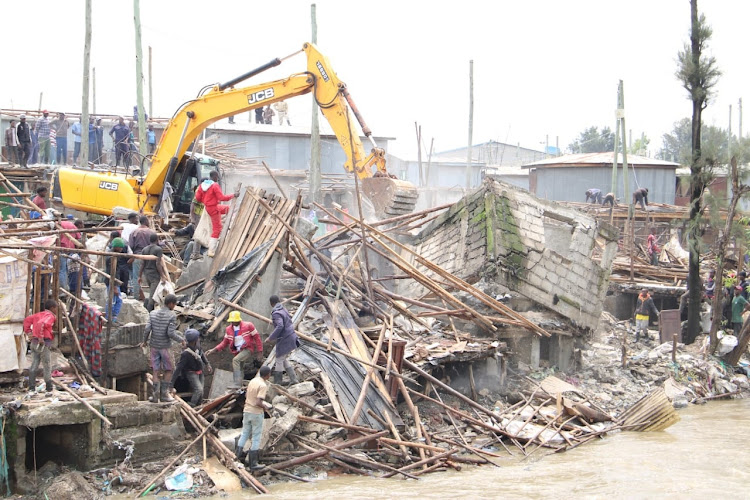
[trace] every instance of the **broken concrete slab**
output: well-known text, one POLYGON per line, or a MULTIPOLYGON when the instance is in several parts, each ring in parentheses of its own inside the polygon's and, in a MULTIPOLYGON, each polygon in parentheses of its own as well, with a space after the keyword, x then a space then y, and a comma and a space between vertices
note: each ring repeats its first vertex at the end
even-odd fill
POLYGON ((310 395, 315 393, 315 389, 314 384, 310 381, 306 381, 288 387, 286 391, 296 397, 300 397, 310 395))

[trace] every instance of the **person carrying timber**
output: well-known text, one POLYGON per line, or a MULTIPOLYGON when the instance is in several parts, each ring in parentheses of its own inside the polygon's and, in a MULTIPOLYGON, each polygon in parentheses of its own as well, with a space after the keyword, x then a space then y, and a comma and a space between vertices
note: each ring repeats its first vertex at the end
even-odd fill
POLYGON ((646 210, 645 206, 648 206, 648 188, 638 188, 633 193, 633 204, 635 205, 640 204, 642 209, 646 210))
POLYGON ((253 355, 258 359, 262 359, 262 341, 258 332, 255 328, 252 322, 241 321, 241 316, 239 311, 232 311, 228 318, 229 326, 227 326, 223 340, 213 348, 206 351, 206 356, 217 351, 221 351, 228 347, 234 356, 232 361, 233 373, 233 386, 237 388, 241 388, 244 375, 243 367, 243 363, 250 360, 253 355))
POLYGON ((257 470, 261 469, 265 466, 258 463, 260 446, 262 434, 264 418, 264 410, 273 408, 271 404, 265 401, 268 387, 267 382, 270 377, 271 371, 268 366, 262 366, 257 375, 248 385, 245 395, 246 399, 243 411, 243 423, 242 432, 235 450, 235 455, 237 459, 241 459, 244 454, 243 449, 248 438, 252 436, 250 449, 248 455, 250 470, 257 470))
POLYGON ((738 337, 743 325, 743 320, 742 316, 744 312, 750 310, 750 303, 742 295, 743 288, 737 284, 734 289, 734 296, 732 300, 731 315, 731 320, 734 335, 738 337))
POLYGON ((214 256, 218 245, 218 241, 222 228, 221 216, 229 211, 229 206, 220 204, 221 201, 227 201, 239 196, 239 192, 225 195, 222 191, 218 183, 219 179, 219 174, 217 170, 210 172, 210 178, 203 181, 196 191, 195 196, 196 201, 203 203, 204 207, 211 219, 212 229, 211 237, 207 254, 210 258, 214 256))
POLYGON ((174 400, 169 393, 174 365, 170 348, 173 340, 184 344, 185 340, 176 329, 177 319, 174 309, 177 303, 177 296, 170 294, 165 297, 164 307, 150 312, 145 331, 145 337, 141 347, 150 346, 150 359, 153 372, 153 378, 154 390, 152 402, 173 402, 174 400), (163 373, 163 380, 159 377, 163 373))
POLYGON ((287 359, 290 353, 299 345, 299 341, 294 329, 291 317, 289 313, 280 302, 279 296, 273 294, 269 299, 272 309, 271 318, 274 326, 274 330, 267 340, 276 342, 274 380, 274 384, 281 385, 283 377, 284 370, 286 370, 290 380, 290 385, 297 384, 298 382, 295 371, 287 359))
POLYGON ((176 381, 181 377, 185 378, 189 383, 192 394, 191 399, 189 403, 192 408, 196 406, 202 401, 204 390, 204 369, 210 374, 213 370, 206 356, 200 346, 200 334, 198 330, 194 329, 188 329, 185 333, 185 340, 187 344, 181 355, 176 367, 172 375, 171 384, 173 395, 175 391, 174 386, 176 381))
POLYGON ((41 361, 47 396, 52 395, 53 387, 51 375, 51 356, 50 351, 54 337, 53 327, 56 323, 58 306, 57 302, 49 298, 45 303, 45 310, 25 318, 23 324, 23 331, 30 340, 31 344, 32 362, 29 371, 28 391, 30 396, 36 394, 36 379, 38 367, 41 361))
POLYGON ((648 331, 650 312, 658 316, 659 312, 656 307, 652 298, 647 289, 643 289, 638 297, 635 311, 636 329, 636 334, 635 341, 638 342, 640 338, 640 334, 642 331, 646 341, 650 343, 650 339, 648 331))
POLYGON ((601 204, 603 206, 610 203, 610 207, 613 208, 618 205, 617 204, 616 199, 614 193, 609 192, 605 195, 601 204))
POLYGON ((586 198, 586 202, 587 204, 591 199, 591 203, 602 203, 602 198, 601 189, 591 188, 585 192, 586 198))

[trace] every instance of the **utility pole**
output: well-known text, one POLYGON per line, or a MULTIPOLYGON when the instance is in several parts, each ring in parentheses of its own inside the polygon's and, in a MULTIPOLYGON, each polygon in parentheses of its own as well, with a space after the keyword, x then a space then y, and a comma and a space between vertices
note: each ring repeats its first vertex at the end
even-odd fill
POLYGON ((415 128, 416 132, 417 144, 418 152, 417 150, 419 177, 419 186, 422 187, 426 186, 422 162, 422 155, 421 132, 421 128, 415 120, 415 128))
POLYGON ((43 92, 40 92, 39 102, 38 107, 38 111, 41 112, 42 108, 43 92))
POLYGON ((148 48, 149 59, 148 60, 148 83, 149 105, 149 115, 153 119, 153 103, 152 80, 152 48, 150 45, 148 48))
POLYGON ((137 102, 138 126, 139 151, 141 156, 146 156, 148 152, 147 147, 145 116, 145 110, 143 94, 143 80, 142 57, 141 34, 140 11, 140 0, 133 0, 136 50, 136 80, 137 102))
POLYGON ((556 155, 554 156, 560 156, 559 141, 559 136, 556 136, 556 141, 555 145, 556 149, 556 155))
POLYGON ((90 56, 92 27, 91 18, 92 4, 92 0, 85 0, 85 31, 84 54, 83 82, 82 97, 81 128, 81 165, 88 165, 89 153, 89 109, 90 67, 90 56))
POLYGON ((738 107, 738 117, 739 121, 738 136, 739 141, 743 138, 742 133, 742 120, 743 116, 742 105, 742 98, 739 98, 738 107))
MULTIPOLYGON (((312 97, 311 144, 310 173, 310 189, 309 198, 316 203, 322 203, 321 182, 321 153, 320 134, 318 116, 319 111, 316 99, 315 91, 312 91, 312 97)), ((317 43, 316 3, 311 4, 311 40, 313 44, 317 43)), ((345 207, 351 210, 354 207, 345 207)))
POLYGON ((548 133, 545 137, 545 158, 546 160, 549 156, 549 137, 548 133))
POLYGON ((472 146, 473 124, 473 99, 474 101, 473 92, 473 60, 470 60, 470 64, 469 81, 470 85, 469 116, 468 141, 466 175, 466 186, 467 190, 471 188, 472 172, 472 146))
MULTIPOLYGON (((620 79, 618 90, 618 118, 622 125, 617 127, 622 131, 622 156, 624 192, 625 199, 628 205, 628 223, 630 230, 630 242, 629 246, 630 264, 630 280, 634 282, 634 272, 633 251, 635 243, 634 240, 634 207, 629 185, 629 178, 627 158, 627 150, 626 143, 627 143, 624 106, 624 84, 620 79)), ((615 163, 617 160, 617 150, 615 150, 615 163)))
POLYGON ((727 151, 728 157, 728 165, 731 161, 732 151, 732 106, 730 103, 729 108, 729 112, 728 135, 728 147, 727 151))
POLYGON ((95 67, 93 67, 92 70, 92 113, 95 117, 96 115, 96 76, 95 67))

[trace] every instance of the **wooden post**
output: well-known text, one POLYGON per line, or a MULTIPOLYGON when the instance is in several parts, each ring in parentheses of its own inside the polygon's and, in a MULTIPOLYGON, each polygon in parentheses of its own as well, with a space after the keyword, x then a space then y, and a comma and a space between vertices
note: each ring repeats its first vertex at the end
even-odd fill
POLYGON ((138 129, 139 151, 142 157, 148 154, 146 135, 145 112, 143 93, 143 74, 141 36, 140 9, 140 0, 133 0, 135 32, 136 52, 136 84, 137 106, 138 129))
MULTIPOLYGON (((321 154, 320 133, 318 117, 318 106, 315 98, 315 94, 313 91, 312 107, 311 136, 310 182, 309 200, 318 203, 322 203, 321 180, 321 154)), ((316 3, 311 4, 311 42, 316 44, 317 38, 316 3)))
POLYGON ((472 166, 472 152, 473 130, 473 60, 470 60, 469 85, 470 89, 469 98, 469 115, 468 138, 467 160, 466 171, 466 188, 467 190, 471 188, 472 166))
POLYGON ((92 70, 92 112, 95 117, 96 114, 96 76, 95 67, 93 67, 92 70))
POLYGON ((419 176, 419 186, 424 188, 425 184, 425 177, 423 169, 421 151, 422 151, 421 136, 421 128, 415 120, 415 126, 417 142, 417 156, 419 176))
MULTIPOLYGON (((153 103, 152 80, 152 48, 150 45, 148 48, 148 82, 149 104, 149 116, 153 117, 153 103)), ((204 140, 205 142, 205 135, 204 140)))
POLYGON ((88 165, 89 149, 89 111, 90 71, 90 60, 92 27, 91 18, 92 4, 92 0, 85 0, 85 31, 84 54, 83 80, 82 99, 81 128, 81 165, 88 165))
POLYGON ((672 355, 672 363, 676 363, 677 341, 678 334, 673 334, 673 338, 672 355))

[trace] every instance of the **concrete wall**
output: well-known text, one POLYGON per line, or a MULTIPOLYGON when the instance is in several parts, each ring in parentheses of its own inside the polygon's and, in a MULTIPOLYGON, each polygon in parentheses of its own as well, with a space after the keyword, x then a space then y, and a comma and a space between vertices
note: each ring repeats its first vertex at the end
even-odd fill
MULTIPOLYGON (((585 202, 585 191, 591 188, 601 189, 603 193, 610 192, 612 180, 612 167, 570 167, 536 168, 536 187, 533 193, 540 198, 556 201, 566 201, 585 202)), ((639 186, 649 188, 649 202, 674 204, 675 198, 676 177, 674 168, 642 167, 636 167, 635 171, 629 168, 629 186, 631 192, 639 186)), ((623 191, 622 168, 618 172, 616 196, 624 202, 623 191)))
MULTIPOLYGON (((527 192, 509 185, 487 179, 480 188, 457 203, 442 216, 423 229, 411 242, 416 252, 450 272, 470 282, 475 282, 482 278, 497 282, 562 315, 584 328, 593 329, 597 326, 607 288, 611 265, 616 251, 618 231, 607 223, 600 223, 581 212, 539 199, 527 192), (590 258, 598 237, 605 244, 600 264, 590 258)), ((423 267, 411 262, 424 271, 423 267)))

